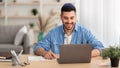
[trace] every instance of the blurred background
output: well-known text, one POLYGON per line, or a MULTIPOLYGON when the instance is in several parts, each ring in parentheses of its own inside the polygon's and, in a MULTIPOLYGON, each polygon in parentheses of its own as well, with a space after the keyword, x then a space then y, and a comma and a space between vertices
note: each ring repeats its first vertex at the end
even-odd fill
POLYGON ((72 3, 76 6, 77 12, 77 21, 81 24, 85 26, 87 28, 103 43, 105 47, 109 47, 107 46, 115 44, 120 44, 120 6, 120 0, 0 0, 0 25, 17 25, 26 24, 30 24, 34 25, 33 30, 34 30, 35 38, 35 43, 39 42, 38 41, 38 38, 39 32, 43 31, 40 28, 42 27, 43 29, 43 26, 41 26, 41 22, 43 25, 47 25, 44 28, 44 35, 46 35, 48 31, 49 31, 55 27, 61 24, 61 21, 59 16, 60 14, 60 10, 61 6, 65 3, 72 3), (48 24, 45 24, 46 23, 48 24))

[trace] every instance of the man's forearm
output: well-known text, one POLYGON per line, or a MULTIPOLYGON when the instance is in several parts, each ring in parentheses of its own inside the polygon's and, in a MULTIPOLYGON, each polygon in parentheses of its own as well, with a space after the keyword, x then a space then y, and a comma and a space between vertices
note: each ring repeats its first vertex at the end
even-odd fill
POLYGON ((47 54, 47 50, 46 52, 43 48, 38 48, 35 53, 37 55, 45 56, 43 55, 47 54))

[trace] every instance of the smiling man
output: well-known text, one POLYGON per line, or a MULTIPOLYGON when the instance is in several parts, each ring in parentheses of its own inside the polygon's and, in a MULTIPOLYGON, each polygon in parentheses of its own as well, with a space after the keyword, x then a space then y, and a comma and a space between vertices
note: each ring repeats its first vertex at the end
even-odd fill
POLYGON ((47 59, 53 59, 57 58, 55 54, 59 54, 60 50, 60 46, 64 44, 92 44, 93 46, 92 45, 93 50, 92 51, 92 55, 90 56, 94 57, 99 56, 101 51, 103 48, 104 47, 101 42, 96 39, 94 35, 93 37, 93 34, 83 26, 81 25, 77 22, 76 21, 76 10, 75 6, 70 3, 67 3, 63 5, 61 9, 61 19, 63 24, 55 28, 49 32, 48 33, 34 48, 34 52, 36 55, 40 55, 45 57, 47 59))

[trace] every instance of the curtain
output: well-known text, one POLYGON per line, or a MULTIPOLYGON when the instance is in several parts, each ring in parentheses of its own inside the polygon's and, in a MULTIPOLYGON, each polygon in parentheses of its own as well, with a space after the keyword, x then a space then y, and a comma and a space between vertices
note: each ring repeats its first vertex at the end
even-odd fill
POLYGON ((105 47, 107 47, 114 44, 120 44, 120 6, 119 8, 120 4, 120 0, 80 0, 80 18, 79 16, 80 20, 80 23, 86 27, 91 30, 91 31, 96 37, 98 39, 103 43, 105 47))

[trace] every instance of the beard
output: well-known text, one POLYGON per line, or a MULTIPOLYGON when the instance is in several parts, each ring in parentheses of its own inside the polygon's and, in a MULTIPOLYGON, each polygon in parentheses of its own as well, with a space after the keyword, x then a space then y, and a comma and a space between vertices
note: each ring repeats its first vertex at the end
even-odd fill
POLYGON ((73 30, 75 24, 73 23, 65 23, 64 26, 65 29, 68 30, 73 30))

